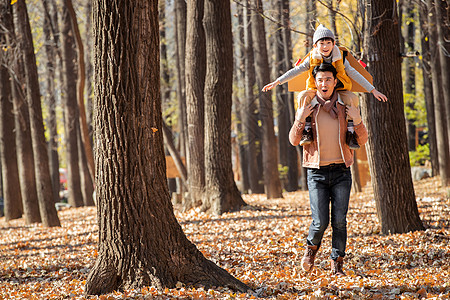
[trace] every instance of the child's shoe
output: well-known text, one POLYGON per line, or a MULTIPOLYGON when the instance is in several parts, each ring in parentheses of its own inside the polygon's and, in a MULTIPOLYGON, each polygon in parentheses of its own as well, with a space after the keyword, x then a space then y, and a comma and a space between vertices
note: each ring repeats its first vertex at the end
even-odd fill
POLYGON ((304 129, 302 135, 300 143, 300 146, 303 146, 309 144, 313 142, 313 137, 312 130, 310 127, 307 131, 307 129, 304 129))
POLYGON ((346 131, 346 142, 348 145, 350 149, 355 150, 360 149, 360 146, 357 141, 357 136, 355 132, 346 131))

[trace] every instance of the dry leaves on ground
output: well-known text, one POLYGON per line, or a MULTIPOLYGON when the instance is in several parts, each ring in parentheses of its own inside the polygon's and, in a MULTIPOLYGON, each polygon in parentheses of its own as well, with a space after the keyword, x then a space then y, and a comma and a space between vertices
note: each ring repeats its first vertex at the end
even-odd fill
MULTIPOLYGON (((329 277, 331 228, 327 230, 313 272, 307 275, 301 271, 300 262, 310 221, 308 197, 307 192, 286 193, 284 199, 267 200, 261 195, 244 195, 245 200, 250 206, 239 212, 225 214, 221 216, 211 216, 192 210, 185 213, 176 212, 177 217, 189 239, 197 245, 204 255, 250 286, 256 292, 252 294, 239 294, 223 288, 212 290, 185 287, 180 284, 177 288, 159 291, 152 287, 145 287, 140 290, 129 290, 91 298, 106 299, 246 299, 258 297, 268 299, 415 299, 421 298, 450 299, 450 201, 447 190, 439 187, 438 177, 415 182, 417 201, 422 219, 427 229, 424 231, 380 236, 372 190, 368 187, 361 193, 352 195, 348 218, 348 243, 345 269, 347 276, 340 278, 329 277)), ((14 220, 7 223, 0 217, 0 299, 84 299, 83 295, 86 277, 95 260, 98 236, 95 208, 65 209, 59 213, 62 228, 44 228, 39 225, 24 225, 23 220, 14 220)))

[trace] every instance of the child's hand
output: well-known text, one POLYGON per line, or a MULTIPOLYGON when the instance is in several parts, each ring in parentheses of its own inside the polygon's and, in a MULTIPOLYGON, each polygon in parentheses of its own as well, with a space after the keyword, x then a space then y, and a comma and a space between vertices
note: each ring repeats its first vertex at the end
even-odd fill
POLYGON ((271 83, 270 83, 263 87, 262 91, 265 92, 269 91, 270 90, 278 85, 279 85, 279 81, 277 81, 279 80, 275 81, 271 83))
POLYGON ((346 106, 346 112, 349 118, 353 120, 355 126, 361 123, 361 119, 360 112, 358 107, 351 105, 353 106, 346 106))
POLYGON ((383 94, 377 90, 373 88, 372 93, 379 101, 386 102, 388 101, 387 97, 383 94))
POLYGON ((311 104, 307 104, 309 105, 299 107, 297 110, 295 119, 301 122, 304 123, 307 117, 312 113, 313 109, 312 105, 311 104))

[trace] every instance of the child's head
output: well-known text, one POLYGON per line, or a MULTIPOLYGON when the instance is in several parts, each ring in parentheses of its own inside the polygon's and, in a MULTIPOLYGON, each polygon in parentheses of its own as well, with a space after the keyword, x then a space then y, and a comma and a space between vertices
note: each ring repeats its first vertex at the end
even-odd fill
POLYGON ((327 28, 321 24, 317 27, 313 37, 313 41, 314 47, 317 47, 319 52, 322 56, 328 57, 331 53, 335 44, 335 37, 332 31, 327 28))

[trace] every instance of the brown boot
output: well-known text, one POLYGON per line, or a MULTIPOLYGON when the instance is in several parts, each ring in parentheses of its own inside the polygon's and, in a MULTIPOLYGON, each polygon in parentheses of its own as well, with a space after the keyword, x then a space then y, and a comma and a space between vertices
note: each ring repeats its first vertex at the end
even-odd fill
POLYGON ((305 128, 303 131, 300 143, 300 146, 306 145, 312 143, 313 141, 313 135, 311 127, 310 129, 306 130, 305 128))
POLYGON ((335 260, 332 260, 331 262, 331 266, 332 274, 336 276, 345 276, 343 269, 344 258, 343 257, 339 257, 335 260))
POLYGON ((310 272, 312 269, 314 265, 314 263, 315 257, 318 251, 318 246, 312 246, 308 245, 305 250, 305 252, 301 262, 302 268, 305 272, 310 272))
POLYGON ((346 142, 348 145, 350 149, 355 150, 360 149, 360 145, 358 143, 356 137, 357 139, 356 133, 348 131, 346 133, 346 142))

